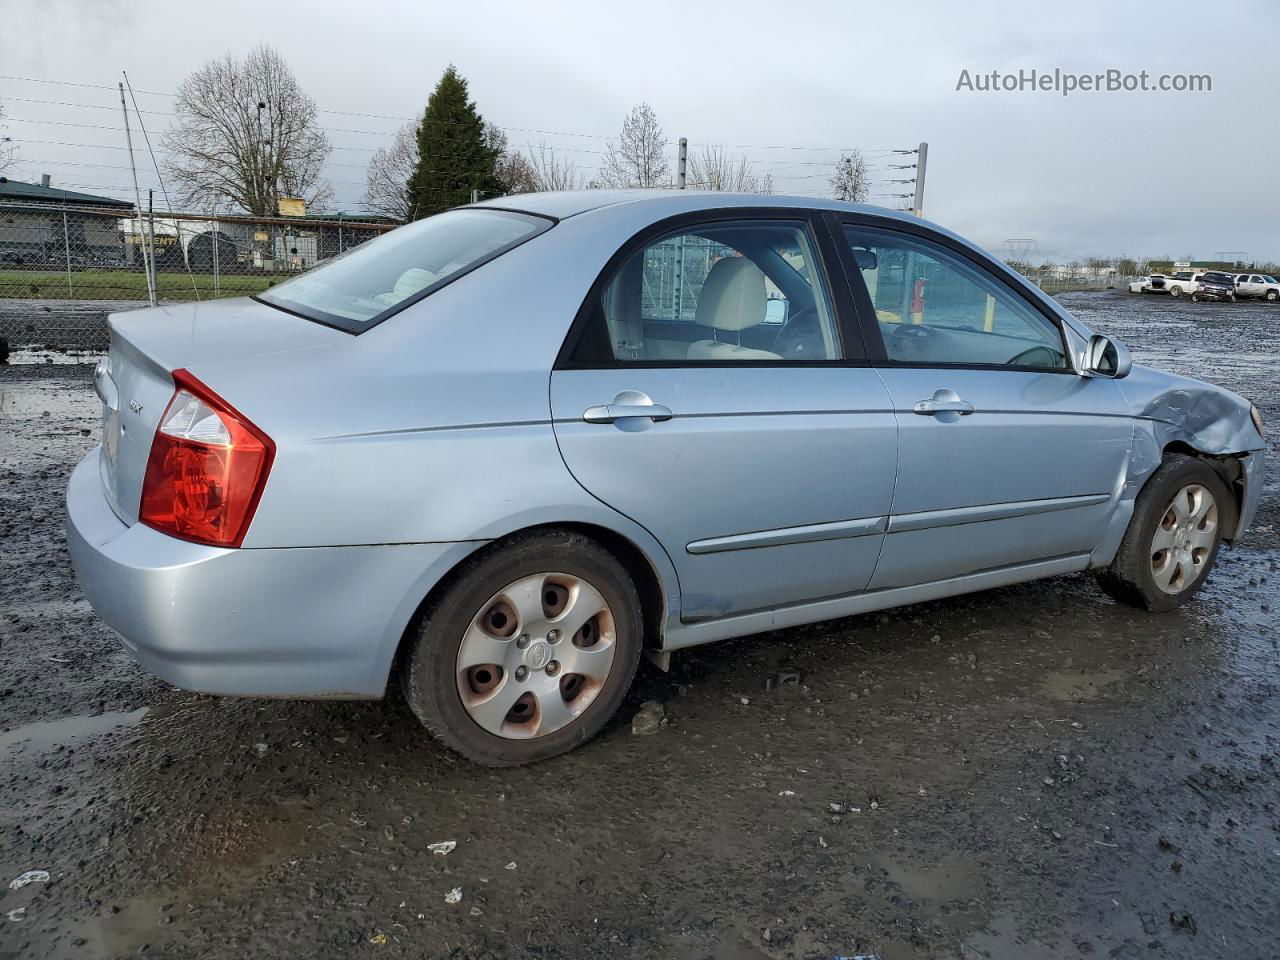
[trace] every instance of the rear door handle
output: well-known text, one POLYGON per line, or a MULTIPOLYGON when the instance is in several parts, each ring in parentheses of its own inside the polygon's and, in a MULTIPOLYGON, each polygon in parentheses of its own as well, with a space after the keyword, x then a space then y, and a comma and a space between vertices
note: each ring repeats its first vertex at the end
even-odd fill
POLYGON ((584 422, 607 424, 620 419, 643 417, 655 422, 662 422, 672 419, 673 413, 671 409, 661 404, 656 404, 643 392, 627 390, 619 393, 611 403, 591 406, 584 411, 583 418, 584 422))
POLYGON ((960 398, 955 392, 949 389, 944 388, 936 391, 932 398, 919 401, 913 405, 913 410, 916 414, 930 416, 945 413, 953 413, 961 416, 971 414, 976 410, 973 404, 960 398))

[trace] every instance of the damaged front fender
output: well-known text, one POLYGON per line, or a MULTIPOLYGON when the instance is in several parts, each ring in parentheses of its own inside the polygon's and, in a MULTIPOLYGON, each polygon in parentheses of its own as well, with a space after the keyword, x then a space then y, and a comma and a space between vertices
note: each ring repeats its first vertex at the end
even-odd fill
POLYGON ((1250 418, 1251 403, 1231 391, 1203 382, 1136 365, 1127 378, 1117 382, 1135 417, 1134 441, 1123 499, 1133 499, 1170 448, 1187 450, 1223 461, 1224 480, 1238 487, 1239 519, 1227 539, 1236 539, 1253 520, 1261 490, 1265 444, 1250 418))

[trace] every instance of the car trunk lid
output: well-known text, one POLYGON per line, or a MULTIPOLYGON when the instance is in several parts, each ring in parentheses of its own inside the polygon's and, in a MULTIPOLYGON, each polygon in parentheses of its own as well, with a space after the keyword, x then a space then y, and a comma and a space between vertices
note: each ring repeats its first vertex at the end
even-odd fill
MULTIPOLYGON (((103 490, 114 512, 127 524, 137 522, 144 475, 156 429, 174 391, 172 371, 184 367, 203 379, 202 371, 225 369, 251 357, 316 348, 351 339, 350 335, 306 320, 253 300, 239 299, 155 308, 109 316, 110 350, 95 372, 94 387, 102 401, 102 452, 99 459, 103 490)), ((220 387, 215 376, 209 385, 216 391, 220 387)))

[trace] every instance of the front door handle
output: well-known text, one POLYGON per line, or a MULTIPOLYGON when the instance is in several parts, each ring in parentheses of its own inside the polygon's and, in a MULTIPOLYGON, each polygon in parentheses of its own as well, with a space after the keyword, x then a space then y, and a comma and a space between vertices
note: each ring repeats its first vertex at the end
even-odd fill
POLYGON ((672 419, 673 413, 671 409, 663 405, 655 403, 643 392, 627 390, 619 393, 611 403, 591 406, 584 411, 583 418, 584 422, 607 424, 620 419, 644 417, 654 422, 660 422, 672 419))
POLYGON ((960 398, 954 391, 945 388, 937 390, 932 398, 919 401, 913 405, 913 412, 920 415, 933 416, 940 414, 957 414, 961 416, 971 414, 976 410, 973 404, 960 398))

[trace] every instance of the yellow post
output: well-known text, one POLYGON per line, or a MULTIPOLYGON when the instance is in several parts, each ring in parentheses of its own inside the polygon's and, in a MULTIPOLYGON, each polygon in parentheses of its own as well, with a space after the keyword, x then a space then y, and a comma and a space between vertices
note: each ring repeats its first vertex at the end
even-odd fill
POLYGON ((993 296, 989 294, 986 297, 986 304, 983 328, 985 332, 992 332, 994 319, 995 305, 995 300, 993 296))

